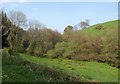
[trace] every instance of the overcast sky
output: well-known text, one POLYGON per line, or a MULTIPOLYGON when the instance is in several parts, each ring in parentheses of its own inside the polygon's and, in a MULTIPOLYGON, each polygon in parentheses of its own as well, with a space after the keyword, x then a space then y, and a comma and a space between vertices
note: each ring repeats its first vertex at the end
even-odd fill
POLYGON ((73 26, 80 22, 81 21, 87 19, 89 19, 91 25, 108 21, 113 20, 119 19, 118 18, 118 3, 116 2, 71 2, 73 3, 67 2, 30 2, 32 3, 28 2, 25 3, 24 0, 18 0, 22 2, 22 3, 13 2, 9 3, 4 3, 3 2, 2 7, 7 13, 11 10, 16 10, 21 11, 26 15, 28 20, 30 19, 34 19, 38 20, 43 23, 47 25, 47 27, 51 28, 55 30, 58 30, 59 32, 63 32, 64 28, 68 25, 72 25, 73 26))

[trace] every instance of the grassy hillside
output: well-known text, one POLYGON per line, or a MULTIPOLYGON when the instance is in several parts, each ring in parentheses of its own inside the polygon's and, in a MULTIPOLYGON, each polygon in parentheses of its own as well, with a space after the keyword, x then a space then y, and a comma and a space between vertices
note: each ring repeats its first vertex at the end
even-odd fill
POLYGON ((42 58, 35 57, 28 55, 24 54, 20 54, 20 55, 24 61, 25 60, 26 60, 30 62, 36 63, 42 65, 47 66, 56 70, 61 71, 68 72, 66 73, 70 74, 74 76, 77 76, 81 78, 93 81, 102 82, 114 82, 118 81, 118 69, 116 68, 114 68, 108 65, 108 64, 93 62, 76 61, 74 60, 58 59, 42 58))
POLYGON ((36 57, 29 55, 21 53, 17 53, 13 55, 15 56, 6 57, 8 58, 3 57, 3 82, 38 82, 44 81, 44 82, 48 81, 48 82, 52 81, 56 82, 54 81, 84 81, 109 82, 117 82, 118 80, 118 69, 114 67, 109 66, 108 64, 95 62, 89 62, 79 61, 64 59, 58 59, 42 58, 36 57), (21 60, 18 60, 18 58, 21 58, 21 60), (51 74, 51 70, 53 71, 51 74), (70 77, 74 77, 73 79, 70 77))
MULTIPOLYGON (((22 54, 20 58, 20 56, 19 53, 14 53, 13 55, 9 55, 9 52, 8 54, 7 49, 5 49, 3 50, 2 65, 2 80, 3 84, 5 82, 63 82, 68 81, 66 82, 71 81, 81 81, 77 78, 73 77, 68 74, 66 74, 62 72, 55 71, 50 68, 47 66, 43 66, 39 64, 39 65, 35 62, 34 64, 33 62, 29 60, 29 61, 24 58, 21 59, 22 56, 28 57, 28 59, 29 59, 33 57, 34 56, 30 56, 30 58, 27 56, 29 55, 26 55, 22 54)), ((36 59, 38 59, 37 57, 36 59)))
POLYGON ((17 61, 18 57, 12 56, 11 57, 7 51, 7 49, 4 49, 3 53, 2 62, 2 66, 3 64, 2 69, 2 82, 37 82, 44 81, 48 80, 48 82, 50 77, 47 75, 42 74, 42 72, 35 72, 31 70, 27 67, 22 65, 22 63, 23 61, 18 60, 17 61), (16 59, 16 63, 15 61, 16 59))
POLYGON ((92 36, 100 35, 104 36, 108 34, 112 34, 116 33, 114 34, 118 33, 118 20, 113 20, 115 21, 104 22, 106 23, 101 23, 94 25, 82 30, 83 31, 78 31, 84 34, 86 34, 92 36), (100 29, 95 29, 97 26, 98 28, 98 26, 102 28, 100 29))

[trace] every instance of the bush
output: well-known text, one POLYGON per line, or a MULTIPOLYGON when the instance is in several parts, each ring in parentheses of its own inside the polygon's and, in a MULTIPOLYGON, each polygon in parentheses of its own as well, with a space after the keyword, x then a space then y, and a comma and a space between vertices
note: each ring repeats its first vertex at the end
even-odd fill
POLYGON ((47 56, 53 58, 63 57, 63 53, 66 51, 67 47, 67 43, 65 42, 61 42, 56 44, 54 49, 48 51, 46 55, 47 56))
POLYGON ((12 55, 14 51, 11 49, 9 49, 8 52, 11 56, 12 55))
POLYGON ((33 53, 34 51, 34 55, 37 56, 43 56, 43 51, 42 47, 38 45, 38 46, 35 47, 33 53))
POLYGON ((118 58, 117 57, 119 56, 112 54, 107 54, 106 57, 105 61, 106 60, 105 62, 112 66, 117 67, 119 67, 118 58))
POLYGON ((75 55, 76 54, 72 51, 66 51, 63 55, 64 58, 73 59, 75 55))
POLYGON ((96 25, 95 29, 101 30, 99 29, 104 29, 103 25, 99 24, 97 25, 96 25))
POLYGON ((2 56, 5 57, 9 57, 10 55, 8 51, 8 49, 3 49, 2 52, 2 56))
POLYGON ((54 58, 62 57, 63 55, 63 49, 61 48, 62 49, 57 49, 49 50, 46 55, 47 57, 54 58))
POLYGON ((27 49, 27 53, 32 54, 33 56, 35 47, 35 42, 31 42, 28 48, 27 49))
POLYGON ((70 59, 74 59, 75 56, 79 53, 80 53, 79 48, 79 44, 73 41, 67 43, 67 47, 65 48, 65 52, 63 53, 63 57, 66 58, 70 59))
POLYGON ((53 51, 55 50, 49 50, 46 55, 48 57, 54 58, 57 57, 55 52, 53 51))

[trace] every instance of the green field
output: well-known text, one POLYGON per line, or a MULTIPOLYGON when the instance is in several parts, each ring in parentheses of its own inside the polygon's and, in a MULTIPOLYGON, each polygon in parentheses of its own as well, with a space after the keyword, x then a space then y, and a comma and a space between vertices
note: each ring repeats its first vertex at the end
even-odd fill
POLYGON ((94 80, 98 82, 117 82, 118 80, 118 69, 110 66, 107 64, 95 62, 89 62, 77 61, 65 59, 57 59, 41 58, 35 57, 28 55, 24 54, 20 54, 20 55, 23 59, 24 60, 25 60, 35 63, 46 66, 53 68, 57 70, 61 70, 75 76, 84 77, 86 79, 90 80, 94 80))
MULTIPOLYGON (((23 60, 37 64, 41 66, 42 65, 53 69, 53 70, 65 72, 68 74, 72 75, 70 76, 78 77, 82 79, 93 81, 102 82, 117 82, 118 80, 118 69, 110 66, 107 64, 95 62, 91 62, 79 61, 64 59, 58 59, 42 58, 36 57, 25 54, 20 53, 19 55, 22 59, 23 60)), ((48 81, 50 77, 49 77, 45 75, 41 76, 40 74, 42 73, 38 72, 40 73, 32 71, 31 71, 19 65, 20 66, 14 65, 12 65, 6 62, 3 62, 4 66, 3 67, 3 73, 4 79, 2 80, 9 81, 47 81, 48 78, 48 81), (40 78, 36 80, 33 80, 37 75, 40 78), (7 78, 8 80, 5 79, 7 78)))
MULTIPOLYGON (((3 57, 2 66, 3 64, 2 69, 2 82, 56 82, 54 81, 59 82, 64 80, 60 79, 56 79, 56 77, 55 77, 53 73, 53 75, 47 74, 46 70, 44 73, 44 71, 46 68, 43 70, 44 69, 41 69, 45 67, 38 66, 35 64, 36 65, 31 65, 31 63, 27 63, 27 65, 23 65, 24 61, 17 60, 17 62, 13 63, 11 62, 11 58, 9 59, 5 59, 7 58, 3 57), (38 68, 33 68, 36 67, 38 68)), ((17 56, 16 54, 15 59, 18 58, 18 54, 17 56)), ((13 57, 12 60, 14 59, 13 57)))

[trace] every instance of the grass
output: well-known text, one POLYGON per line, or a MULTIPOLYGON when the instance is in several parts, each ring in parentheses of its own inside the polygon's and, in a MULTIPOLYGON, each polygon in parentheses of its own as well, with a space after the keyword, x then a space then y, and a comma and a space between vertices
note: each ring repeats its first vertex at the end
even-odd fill
MULTIPOLYGON (((51 68, 56 71, 61 73, 62 74, 61 72, 65 72, 65 73, 70 75, 71 76, 79 78, 83 81, 84 79, 84 82, 88 81, 105 82, 117 82, 118 80, 118 69, 110 66, 107 64, 95 62, 91 62, 79 61, 64 59, 58 59, 42 58, 36 57, 26 54, 21 53, 17 53, 15 57, 19 57, 19 55, 21 59, 22 57, 23 62, 25 61, 36 64, 31 67, 37 66, 36 67, 36 68, 32 70, 31 69, 26 67, 21 64, 23 63, 13 63, 9 60, 4 59, 4 56, 3 59, 3 72, 2 74, 3 78, 3 82, 42 82, 59 81, 59 82, 64 80, 60 79, 56 79, 58 80, 54 79, 58 77, 55 76, 55 74, 59 76, 60 75, 55 73, 54 75, 49 74, 45 74, 45 73, 49 72, 42 69, 38 69, 38 68, 44 68, 40 66, 42 66, 51 68), (37 72, 36 69, 37 69, 39 70, 37 72)), ((68 81, 67 79, 66 81, 68 81)))
MULTIPOLYGON (((113 33, 111 34, 118 33, 118 20, 113 20, 115 21, 111 21, 103 23, 98 23, 103 26, 104 29, 100 29, 100 30, 95 29, 95 27, 98 25, 96 24, 80 31, 77 31, 86 35, 95 36, 100 36, 98 35, 103 36, 105 36, 110 33, 110 34, 113 33), (109 31, 109 32, 108 33, 108 31, 109 31), (107 32, 107 33, 106 34, 106 32, 107 32)), ((117 36, 118 36, 118 35, 117 34, 117 36)))
POLYGON ((54 69, 59 71, 63 71, 68 73, 69 74, 74 75, 72 76, 77 76, 81 78, 84 78, 88 80, 100 82, 118 82, 118 69, 110 66, 107 64, 95 62, 90 62, 78 61, 72 60, 62 59, 58 59, 42 58, 36 57, 24 54, 21 53, 20 55, 22 59, 27 61, 32 62, 37 64, 42 65, 53 68, 54 69))
MULTIPOLYGON (((68 74, 61 72, 56 71, 48 67, 43 65, 43 66, 39 64, 30 62, 31 61, 28 61, 21 59, 19 53, 14 53, 13 55, 9 56, 6 49, 3 49, 6 51, 2 53, 7 53, 5 54, 4 55, 2 61, 2 79, 3 83, 6 82, 64 82, 68 81, 66 82, 75 81, 81 81, 78 78, 71 76, 68 74)), ((24 53, 23 57, 25 55, 24 53)))
POLYGON ((50 77, 47 75, 42 74, 42 72, 41 72, 37 73, 39 72, 35 72, 31 70, 29 70, 29 69, 25 67, 20 64, 14 64, 9 61, 11 60, 6 59, 8 60, 4 59, 4 58, 3 56, 3 60, 2 73, 2 81, 5 82, 39 82, 43 81, 44 83, 47 79, 48 81, 50 77))

